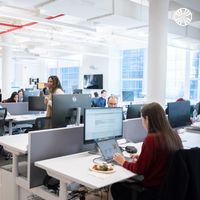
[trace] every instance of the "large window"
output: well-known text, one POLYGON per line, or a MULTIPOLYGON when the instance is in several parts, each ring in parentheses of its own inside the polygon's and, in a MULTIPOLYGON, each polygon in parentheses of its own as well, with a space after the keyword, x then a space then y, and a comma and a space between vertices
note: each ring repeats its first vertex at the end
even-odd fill
POLYGON ((200 52, 191 52, 190 61, 191 61, 190 74, 190 99, 195 101, 196 102, 200 101, 199 100, 200 94, 199 88, 200 84, 200 52))
POLYGON ((166 100, 167 102, 174 101, 179 98, 183 98, 188 99, 190 100, 192 104, 194 104, 199 101, 200 95, 200 90, 199 92, 200 86, 200 52, 198 51, 187 50, 173 47, 168 47, 168 62, 167 69, 166 100))
POLYGON ((73 92, 73 88, 74 89, 79 87, 79 73, 80 65, 78 61, 62 61, 57 64, 57 66, 49 68, 49 73, 48 71, 49 76, 52 75, 57 75, 59 78, 62 86, 64 90, 64 92, 69 94, 73 92))
POLYGON ((134 91, 134 99, 141 98, 142 96, 143 87, 144 71, 144 65, 145 49, 141 48, 143 49, 136 49, 126 50, 122 51, 122 94, 123 96, 123 91, 134 91))
POLYGON ((172 47, 168 47, 168 54, 167 73, 166 92, 166 100, 167 102, 174 101, 179 98, 182 97, 184 97, 186 85, 187 83, 185 82, 186 78, 185 79, 186 67, 186 50, 172 47))

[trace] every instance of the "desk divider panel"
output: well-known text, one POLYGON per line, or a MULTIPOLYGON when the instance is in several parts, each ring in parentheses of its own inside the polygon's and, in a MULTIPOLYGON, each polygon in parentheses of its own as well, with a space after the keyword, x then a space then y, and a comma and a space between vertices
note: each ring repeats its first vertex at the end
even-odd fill
POLYGON ((62 128, 43 130, 37 131, 33 131, 29 133, 28 160, 28 178, 29 188, 31 188, 42 185, 43 183, 44 178, 46 174, 46 171, 35 166, 34 165, 35 162, 38 161, 57 157, 82 152, 94 148, 94 144, 90 145, 84 145, 83 142, 83 133, 84 129, 82 125, 78 127, 74 127, 68 128, 69 127, 62 128))
POLYGON ((6 110, 12 115, 18 115, 27 114, 29 113, 28 108, 28 102, 20 102, 16 103, 0 103, 1 106, 8 109, 6 110))
POLYGON ((142 142, 146 136, 147 135, 147 131, 145 129, 142 124, 142 119, 140 118, 136 118, 132 119, 128 119, 123 121, 123 136, 126 140, 130 141, 129 140, 133 142, 142 142))
POLYGON ((7 108, 7 111, 12 115, 17 115, 32 114, 37 114, 40 112, 38 111, 29 111, 28 106, 28 102, 18 102, 16 103, 0 103, 0 104, 3 108, 7 108))

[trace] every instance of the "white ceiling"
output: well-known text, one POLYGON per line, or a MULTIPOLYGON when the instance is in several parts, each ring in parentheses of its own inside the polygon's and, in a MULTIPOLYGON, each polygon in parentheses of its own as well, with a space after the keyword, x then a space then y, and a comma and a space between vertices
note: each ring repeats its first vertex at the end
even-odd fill
MULTIPOLYGON (((11 46, 14 52, 14 56, 19 57, 36 56, 55 57, 59 56, 62 57, 73 54, 80 53, 102 56, 106 55, 109 46, 114 44, 118 46, 133 43, 136 41, 143 43, 148 40, 148 0, 60 0, 0 0, 0 52, 3 46, 11 46), (51 15, 54 19, 48 19, 51 15), (7 37, 10 37, 9 41, 7 37)), ((169 44, 174 45, 179 45, 181 39, 183 48, 199 48, 200 44, 200 5, 199 0, 171 0, 169 7, 169 44), (182 7, 189 8, 192 12, 193 16, 193 20, 189 27, 178 27, 172 19, 172 15, 174 11, 182 7)))

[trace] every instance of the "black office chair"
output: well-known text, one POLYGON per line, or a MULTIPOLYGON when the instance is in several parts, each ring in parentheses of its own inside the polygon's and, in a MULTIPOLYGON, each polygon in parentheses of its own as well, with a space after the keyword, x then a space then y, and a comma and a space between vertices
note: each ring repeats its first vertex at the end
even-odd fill
POLYGON ((168 170, 164 181, 161 187, 157 191, 153 191, 150 189, 141 187, 135 188, 138 193, 138 194, 137 198, 133 198, 132 200, 147 200, 151 199, 160 200, 199 200, 200 198, 200 148, 192 148, 190 149, 182 149, 175 152, 170 161, 168 170))
POLYGON ((52 121, 51 117, 38 117, 40 118, 36 118, 35 123, 33 126, 33 130, 37 130, 48 129, 52 128, 52 121))
POLYGON ((200 148, 194 148, 190 149, 186 149, 178 150, 174 155, 172 158, 166 178, 162 187, 161 186, 160 196, 159 200, 188 200, 190 199, 195 200, 199 200, 200 198, 200 148))
POLYGON ((5 127, 4 129, 5 123, 5 119, 7 115, 7 108, 0 108, 0 136, 3 136, 5 133, 5 127))

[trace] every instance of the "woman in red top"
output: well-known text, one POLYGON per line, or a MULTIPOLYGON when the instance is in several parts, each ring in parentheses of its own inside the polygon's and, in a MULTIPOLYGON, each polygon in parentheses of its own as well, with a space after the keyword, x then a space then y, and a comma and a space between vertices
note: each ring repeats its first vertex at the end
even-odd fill
MULTIPOLYGON (((151 189, 156 192, 159 187, 164 179, 168 165, 169 160, 172 154, 177 150, 183 148, 182 143, 179 136, 174 131, 171 127, 165 115, 163 108, 157 103, 151 103, 144 106, 141 111, 141 115, 144 128, 147 129, 148 134, 144 140, 141 151, 140 155, 133 155, 133 161, 131 162, 126 161, 122 155, 118 154, 114 155, 113 159, 125 168, 137 174, 143 175, 144 178, 140 185, 151 189)), ((111 192, 114 200, 128 199, 126 200, 132 199, 131 194, 132 196, 133 191, 131 191, 130 186, 131 183, 125 182, 122 182, 111 185, 111 192)), ((148 199, 152 199, 151 198, 148 193, 148 199)), ((152 196, 156 196, 153 193, 152 196)))

